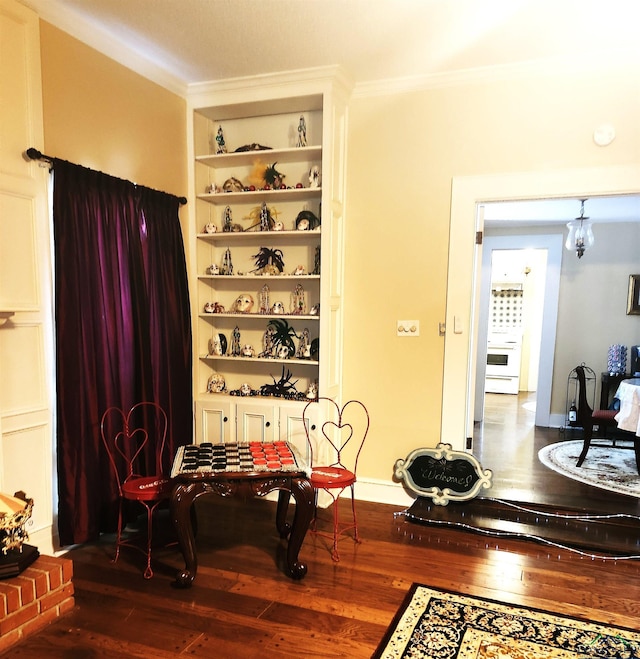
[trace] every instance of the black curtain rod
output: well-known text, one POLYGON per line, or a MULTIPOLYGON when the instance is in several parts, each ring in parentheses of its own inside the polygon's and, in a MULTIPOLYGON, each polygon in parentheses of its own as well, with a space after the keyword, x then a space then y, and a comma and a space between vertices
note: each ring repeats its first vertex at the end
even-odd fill
MULTIPOLYGON (((30 147, 25 152, 26 156, 31 160, 39 160, 48 163, 52 168, 55 162, 55 158, 46 155, 34 148, 30 147)), ((186 197, 177 197, 168 193, 163 193, 177 198, 181 206, 182 205, 186 205, 187 201, 186 197)))

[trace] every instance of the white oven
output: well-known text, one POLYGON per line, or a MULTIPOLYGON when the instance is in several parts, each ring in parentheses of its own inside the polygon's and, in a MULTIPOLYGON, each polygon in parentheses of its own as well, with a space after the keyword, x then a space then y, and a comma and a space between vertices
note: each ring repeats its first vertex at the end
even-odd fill
POLYGON ((517 394, 519 390, 519 379, 521 359, 521 337, 516 335, 490 335, 487 346, 486 374, 485 383, 485 391, 492 393, 502 393, 517 394))

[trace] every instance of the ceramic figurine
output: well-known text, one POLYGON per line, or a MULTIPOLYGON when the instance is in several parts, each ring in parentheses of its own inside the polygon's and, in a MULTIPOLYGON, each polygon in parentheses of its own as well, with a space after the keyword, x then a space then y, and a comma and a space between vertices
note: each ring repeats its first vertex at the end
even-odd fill
POLYGON ((320 172, 318 166, 313 166, 309 173, 309 188, 320 188, 320 172))
POLYGON ((204 232, 208 234, 212 234, 217 232, 217 228, 215 224, 211 223, 207 223, 204 228, 204 232))
POLYGON ((240 339, 240 331, 238 326, 236 326, 233 331, 232 337, 232 341, 230 351, 230 355, 235 357, 236 356, 240 356, 241 352, 240 339))
POLYGON ((227 149, 221 125, 219 124, 216 137, 216 154, 223 154, 227 153, 227 149))
POLYGON ((254 303, 254 298, 250 294, 244 293, 237 297, 232 307, 232 312, 237 313, 250 313, 253 307, 254 303))
POLYGON ((265 284, 262 288, 259 294, 259 314, 268 314, 270 309, 269 304, 270 291, 269 286, 265 284))
POLYGON ((210 302, 206 302, 204 306, 204 312, 207 313, 214 313, 214 303, 210 302))
POLYGON ((246 344, 242 349, 241 353, 243 357, 253 357, 255 356, 255 352, 254 348, 250 345, 246 344))
POLYGON ((272 307, 271 312, 272 314, 279 315, 283 315, 285 312, 284 304, 281 302, 275 302, 272 307))
POLYGON ((215 373, 210 376, 208 381, 207 388, 207 392, 212 393, 219 393, 224 391, 226 385, 225 381, 224 376, 219 373, 215 373))
POLYGON ((307 147, 306 124, 305 118, 301 114, 298 127, 298 134, 297 147, 307 147))

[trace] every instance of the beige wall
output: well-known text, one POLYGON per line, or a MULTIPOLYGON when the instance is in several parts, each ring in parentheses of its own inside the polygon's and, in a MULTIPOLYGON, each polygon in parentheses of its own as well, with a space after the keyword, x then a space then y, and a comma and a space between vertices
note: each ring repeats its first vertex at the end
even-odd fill
POLYGON ((434 446, 440 439, 444 339, 438 335, 438 323, 445 320, 451 182, 454 177, 637 163, 640 159, 640 132, 637 119, 640 108, 639 74, 620 67, 614 72, 575 76, 553 75, 471 83, 397 95, 354 99, 350 106, 347 215, 344 397, 357 397, 369 403, 372 419, 371 439, 362 457, 361 475, 390 480, 395 461, 419 446, 434 446), (608 148, 597 147, 592 140, 593 129, 605 121, 616 126, 617 138, 608 148), (396 338, 396 319, 419 319, 420 338, 396 338))
MULTIPOLYGON (((187 196, 186 129, 186 101, 135 73, 45 22, 41 22, 41 43, 45 153, 146 186, 181 196, 187 196)), ((183 211, 180 218, 185 222, 187 213, 183 211)))
MULTIPOLYGON (((371 437, 361 459, 360 478, 390 480, 395 460, 418 446, 436 445, 440 435, 444 339, 438 335, 438 323, 445 319, 451 185, 452 177, 634 163, 640 161, 640 97, 636 73, 620 67, 614 72, 573 76, 556 75, 462 84, 406 93, 354 98, 351 103, 348 141, 345 318, 344 396, 365 400, 372 417, 371 437), (594 128, 605 121, 616 126, 617 138, 608 148, 596 147, 591 138, 594 128), (419 319, 419 338, 396 338, 397 319, 419 319)), ((185 103, 182 99, 135 74, 43 22, 42 39, 45 152, 176 194, 186 195, 187 183, 185 103)))

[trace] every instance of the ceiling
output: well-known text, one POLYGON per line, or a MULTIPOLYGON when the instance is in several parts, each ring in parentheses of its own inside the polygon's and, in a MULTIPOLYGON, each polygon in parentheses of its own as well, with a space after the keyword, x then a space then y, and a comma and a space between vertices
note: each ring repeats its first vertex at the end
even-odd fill
POLYGON ((93 45, 108 41, 149 60, 184 84, 340 64, 356 83, 508 65, 551 58, 605 58, 615 52, 639 58, 640 48, 637 32, 640 16, 640 4, 632 0, 20 0, 38 11, 41 17, 93 45))
MULTIPOLYGON (((636 38, 640 19, 640 3, 633 0, 19 0, 34 9, 46 21, 173 91, 186 94, 190 84, 338 64, 357 88, 376 83, 382 90, 392 80, 422 77, 437 79, 493 69, 545 65, 597 66, 613 59, 640 62, 640 39, 636 38)), ((520 218, 529 222, 565 222, 579 215, 579 200, 488 204, 484 211, 487 224, 520 218)), ((640 202, 637 197, 621 197, 611 201, 589 200, 585 213, 595 221, 640 221, 640 202)))

